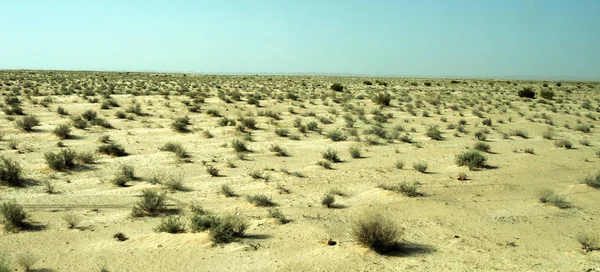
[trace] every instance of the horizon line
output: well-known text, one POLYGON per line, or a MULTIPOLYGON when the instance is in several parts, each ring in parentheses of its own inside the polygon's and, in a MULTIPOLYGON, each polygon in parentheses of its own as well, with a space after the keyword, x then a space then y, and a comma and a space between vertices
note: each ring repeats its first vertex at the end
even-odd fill
POLYGON ((207 76, 310 76, 341 77, 376 78, 422 79, 454 79, 495 80, 507 80, 530 81, 559 81, 600 82, 600 78, 593 78, 562 76, 519 76, 515 75, 495 76, 475 76, 471 77, 451 76, 433 76, 411 75, 395 75, 340 73, 316 72, 299 72, 295 73, 277 72, 197 72, 191 71, 183 72, 152 70, 83 70, 61 69, 12 69, 0 68, 0 72, 9 71, 32 71, 55 72, 79 72, 102 73, 145 73, 168 74, 200 75, 207 76))

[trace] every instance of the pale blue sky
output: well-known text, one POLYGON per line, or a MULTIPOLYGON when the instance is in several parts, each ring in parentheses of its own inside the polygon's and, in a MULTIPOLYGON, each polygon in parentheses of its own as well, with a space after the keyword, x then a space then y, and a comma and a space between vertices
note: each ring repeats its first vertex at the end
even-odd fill
POLYGON ((0 0, 0 69, 38 69, 152 71, 210 73, 311 73, 443 77, 558 77, 600 79, 600 0, 297 0, 217 0, 211 1, 159 0, 0 0))

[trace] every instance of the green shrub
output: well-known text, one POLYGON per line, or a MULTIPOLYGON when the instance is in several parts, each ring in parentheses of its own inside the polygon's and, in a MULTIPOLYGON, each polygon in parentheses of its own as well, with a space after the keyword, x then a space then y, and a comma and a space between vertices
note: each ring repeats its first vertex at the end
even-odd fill
POLYGON ((71 127, 68 125, 59 125, 53 129, 53 134, 60 138, 61 139, 69 139, 71 136, 71 127))
POLYGON ((286 157, 290 156, 289 152, 285 149, 280 146, 275 144, 276 145, 271 145, 269 149, 270 151, 275 153, 276 156, 282 157, 286 157))
POLYGON ((518 95, 519 97, 530 98, 535 98, 535 93, 532 89, 531 87, 524 87, 523 89, 518 91, 518 95))
POLYGON ((344 86, 339 83, 335 83, 330 86, 331 91, 332 90, 338 92, 342 92, 344 88, 344 86))
POLYGON ((357 159, 362 157, 361 152, 361 151, 360 147, 356 146, 353 146, 349 147, 349 150, 351 157, 357 159))
POLYGON ((29 115, 28 116, 24 116, 22 119, 17 121, 16 124, 18 128, 26 132, 30 132, 33 131, 33 127, 36 126, 38 126, 40 123, 36 116, 29 115))
POLYGON ((164 177, 164 179, 159 183, 167 187, 168 189, 176 191, 188 191, 189 189, 184 185, 182 176, 174 175, 171 175, 164 177))
POLYGON ((583 179, 583 183, 584 183, 591 187, 598 189, 600 189, 600 173, 597 173, 597 174, 586 177, 583 179))
POLYGON ((245 232, 248 227, 248 223, 245 219, 240 216, 229 215, 219 219, 215 225, 211 226, 210 231, 210 236, 212 241, 217 244, 222 243, 228 243, 234 241, 239 238, 243 237, 245 232))
POLYGON ((588 125, 583 124, 579 124, 574 128, 577 132, 578 131, 585 133, 589 133, 591 131, 591 127, 588 125))
POLYGON ((75 116, 71 118, 72 123, 75 128, 82 129, 86 129, 89 125, 89 123, 85 120, 80 117, 80 116, 75 116))
POLYGON ((4 253, 0 252, 0 272, 12 272, 13 270, 12 264, 11 263, 9 259, 4 253))
POLYGON ((233 148, 235 152, 250 152, 250 150, 247 146, 246 142, 238 139, 234 139, 231 143, 231 145, 233 148))
POLYGON ((69 114, 62 106, 58 106, 57 109, 57 113, 60 115, 69 115, 69 114))
POLYGON ((322 153, 322 157, 326 160, 335 163, 341 162, 341 160, 338 155, 337 151, 334 150, 330 148, 328 150, 322 153))
POLYGON ((585 252, 590 252, 596 250, 600 250, 600 243, 599 239, 595 236, 589 233, 580 233, 582 234, 578 234, 576 238, 577 240, 580 244, 582 248, 585 252))
POLYGON ((321 166, 326 169, 332 169, 331 162, 327 161, 319 161, 318 160, 317 165, 321 166))
POLYGON ((164 146, 159 147, 159 150, 164 151, 166 151, 174 153, 177 157, 182 158, 186 158, 190 157, 186 150, 182 147, 180 143, 173 142, 169 142, 162 145, 164 146))
POLYGON ((90 125, 97 126, 99 126, 110 129, 114 127, 109 123, 109 122, 104 119, 100 118, 94 118, 94 119, 90 121, 90 125))
POLYGON ((336 130, 331 131, 327 133, 327 137, 333 141, 336 142, 341 141, 345 141, 347 138, 347 136, 343 134, 343 133, 336 129, 336 130))
POLYGON ((398 245, 398 240, 400 237, 401 233, 396 225, 392 222, 390 218, 378 213, 366 213, 361 217, 357 218, 352 229, 352 233, 355 240, 361 244, 379 253, 381 253, 395 249, 398 245))
POLYGON ((375 94, 372 98, 372 100, 375 104, 383 106, 390 106, 391 100, 391 95, 387 92, 382 92, 375 94))
POLYGON ((247 198, 248 202, 260 207, 265 207, 274 206, 276 205, 272 200, 271 198, 265 195, 261 194, 256 194, 258 195, 248 196, 247 198))
POLYGON ((564 139, 560 139, 560 140, 555 141, 554 145, 559 148, 562 147, 566 148, 567 149, 571 149, 572 147, 572 143, 568 140, 564 139))
POLYGON ((96 161, 96 154, 92 152, 81 152, 77 154, 76 159, 76 160, 82 164, 94 164, 96 161))
POLYGON ((544 189, 538 192, 538 200, 542 203, 549 203, 561 209, 567 208, 571 205, 566 201, 564 197, 557 194, 552 190, 550 189, 544 189))
POLYGON ((91 121, 97 117, 97 113, 94 111, 90 109, 89 109, 82 113, 81 116, 82 118, 88 121, 91 121))
POLYGON ((38 262, 39 258, 38 257, 30 253, 23 253, 25 254, 21 254, 17 255, 17 262, 26 272, 35 271, 31 268, 38 262))
POLYGON ((412 182, 403 181, 405 182, 400 182, 398 185, 398 191, 403 194, 409 197, 414 197, 421 196, 421 194, 419 191, 420 183, 416 181, 410 181, 412 182))
POLYGON ((249 129, 256 130, 257 128, 257 121, 253 118, 241 118, 240 122, 244 127, 249 129))
POLYGON ((180 218, 175 216, 169 216, 169 217, 162 219, 160 223, 155 229, 156 232, 163 232, 175 234, 177 233, 181 233, 185 232, 185 228, 183 223, 182 223, 180 218))
POLYGON ((474 149, 479 151, 489 153, 491 148, 490 149, 490 145, 484 142, 478 142, 474 145, 474 149))
POLYGON ((458 166, 466 166, 471 170, 475 170, 477 169, 486 167, 487 165, 486 163, 487 159, 484 155, 477 151, 472 150, 470 151, 466 151, 456 156, 455 161, 458 166))
POLYGON ((20 165, 17 161, 10 159, 0 155, 0 185, 11 186, 22 186, 24 182, 22 175, 22 169, 20 165))
POLYGON ((321 204, 326 207, 328 208, 332 208, 333 207, 335 202, 335 198, 333 194, 328 193, 326 194, 325 194, 321 201, 321 204))
POLYGON ((64 214, 62 218, 67 224, 69 229, 72 229, 77 228, 77 227, 80 223, 82 219, 78 216, 75 214, 71 212, 67 212, 69 213, 64 214))
POLYGON ((432 139, 435 140, 443 140, 443 138, 441 134, 441 132, 437 126, 429 126, 426 132, 426 135, 432 139))
POLYGON ((44 154, 45 159, 49 167, 54 170, 61 171, 68 169, 74 168, 76 166, 75 161, 77 157, 77 153, 69 149, 65 149, 56 153, 48 152, 44 154))
POLYGON ((413 164, 413 169, 419 172, 424 173, 427 171, 428 166, 426 162, 422 161, 421 162, 417 162, 413 164))
POLYGON ((286 217, 279 209, 275 208, 272 208, 268 210, 268 215, 270 218, 274 218, 278 220, 279 220, 280 223, 285 224, 289 222, 290 222, 290 220, 286 218, 286 217))
POLYGON ((180 117, 175 119, 171 124, 171 127, 174 131, 182 133, 187 132, 189 132, 188 125, 191 125, 190 119, 186 116, 182 117, 180 117))
POLYGON ((107 143, 109 144, 105 144, 98 147, 97 151, 100 153, 108 155, 115 157, 127 156, 128 154, 121 145, 120 145, 116 143, 107 143))
POLYGON ((134 217, 149 216, 154 216, 166 211, 166 193, 162 192, 162 193, 155 190, 150 189, 146 189, 142 191, 142 197, 134 206, 132 210, 132 214, 134 217))
POLYGON ((234 197, 238 196, 235 192, 229 185, 225 184, 224 183, 221 187, 221 193, 227 197, 234 197))
POLYGON ((528 139, 528 135, 525 131, 519 130, 514 130, 512 133, 513 136, 517 136, 522 138, 524 139, 528 139))
POLYGON ((194 232, 199 232, 211 229, 214 226, 218 225, 219 221, 219 217, 218 219, 215 215, 209 214, 197 214, 193 216, 192 216, 191 220, 190 229, 194 232))
POLYGON ((276 128, 275 130, 275 134, 281 137, 288 137, 289 135, 289 130, 288 130, 284 128, 276 128))
POLYGON ((4 227, 7 231, 16 231, 27 228, 29 224, 24 221, 28 218, 28 214, 23 208, 23 207, 14 201, 5 202, 0 205, 0 215, 2 216, 2 220, 4 227))
POLYGON ((550 100, 552 100, 554 96, 554 92, 551 90, 545 89, 540 92, 540 96, 545 99, 550 100))

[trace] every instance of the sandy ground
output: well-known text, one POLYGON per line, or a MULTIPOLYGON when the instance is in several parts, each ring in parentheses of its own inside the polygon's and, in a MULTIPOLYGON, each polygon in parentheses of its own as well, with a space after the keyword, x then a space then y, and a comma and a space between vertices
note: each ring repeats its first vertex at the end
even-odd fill
POLYGON ((543 88, 543 82, 466 80, 454 85, 450 80, 383 79, 389 86, 363 85, 363 78, 296 77, 213 77, 170 75, 155 78, 144 75, 66 73, 64 77, 41 72, 29 77, 24 73, 2 72, 0 90, 4 96, 31 81, 39 95, 20 95, 25 113, 37 116, 41 124, 28 134, 14 126, 21 116, 1 114, 1 155, 19 161, 29 182, 24 188, 0 186, 0 202, 14 200, 23 206, 39 229, 0 233, 0 251, 9 257, 17 271, 21 271, 15 256, 30 253, 39 260, 32 267, 38 271, 99 271, 103 266, 109 271, 517 271, 600 271, 600 251, 585 252, 575 237, 580 234, 600 235, 600 191, 581 183, 581 179, 600 170, 599 148, 600 142, 599 122, 588 117, 599 118, 600 85, 593 83, 564 82, 560 88, 553 82, 543 88), (62 172, 49 169, 43 153, 61 150, 51 129, 60 124, 70 124, 70 118, 56 113, 57 105, 66 109, 74 117, 91 108, 115 127, 111 129, 94 126, 84 130, 72 128, 73 139, 61 140, 67 148, 78 151, 96 151, 101 135, 109 135, 112 141, 121 144, 130 155, 121 158, 98 154, 97 163, 62 172), (374 124, 372 110, 380 108, 369 99, 371 94, 385 91, 392 95, 391 106, 381 108, 382 113, 394 115, 383 125, 388 131, 401 124, 413 139, 413 143, 380 139, 378 145, 368 145, 364 131, 373 125, 362 122, 354 112, 360 141, 351 135, 344 141, 335 142, 327 138, 326 133, 337 129, 349 135, 343 116, 348 104, 363 108, 365 117, 374 124), (352 223, 361 213, 382 212, 403 229, 404 250, 381 255, 357 243, 351 234, 352 223), (208 232, 189 232, 190 204, 195 202, 217 215, 238 214, 250 222, 244 238, 229 244, 213 244, 208 232), (159 233, 154 230, 164 216, 133 218, 130 211, 146 187, 167 191, 169 205, 178 209, 188 231, 179 234, 159 233), (247 160, 238 160, 229 143, 244 136, 232 126, 219 127, 218 118, 206 114, 211 108, 228 117, 255 115, 259 130, 253 130, 247 160), (455 156, 476 144, 475 131, 488 128, 487 142, 492 152, 486 154, 490 168, 474 171, 456 165, 455 156), (54 90, 72 89, 74 83, 93 86, 109 83, 116 85, 113 97, 121 106, 104 110, 79 94, 54 94, 54 90), (272 198, 278 209, 292 221, 284 225, 268 216, 268 208, 253 206, 244 196, 262 193, 272 198), (384 190, 378 185, 417 180, 423 196, 409 198, 398 192, 384 190), (159 184, 151 184, 148 179, 157 174, 181 176, 188 191, 171 191, 159 184), (538 201, 537 192, 551 187, 572 205, 564 210, 538 201), (530 85, 534 90, 553 89, 555 97, 547 103, 517 97, 517 90, 530 85), (122 188, 110 183, 121 165, 132 165, 139 179, 122 188), (192 99, 178 92, 183 86, 207 95, 199 113, 189 112, 184 102, 192 99), (292 124, 297 117, 305 123, 327 115, 334 123, 318 123, 323 132, 300 133, 292 124), (337 150, 343 162, 333 164, 331 171, 316 164, 328 147, 337 150), (158 150, 166 142, 178 142, 192 155, 186 163, 172 153, 158 150), (190 133, 178 133, 169 128, 174 118, 187 115, 191 120, 190 133), (126 109, 137 101, 146 116, 133 116, 132 120, 115 118, 115 113, 126 109), (326 208, 320 204, 322 196, 334 188, 344 193, 335 197, 339 208, 326 208), (235 90, 242 92, 242 101, 226 103, 216 95, 220 92, 228 94, 235 90), (429 125, 438 125, 445 139, 436 142, 425 135, 429 125), (77 228, 69 229, 62 216, 70 212, 83 219, 77 228), (290 152, 291 157, 277 157, 268 148, 277 143, 290 152), (246 94, 261 93, 260 108, 246 103, 246 94), (294 140, 274 134, 275 128, 286 128, 301 139, 294 140), (228 184, 240 196, 227 198, 219 192, 222 184, 228 184), (464 118, 467 134, 446 127, 464 118), (258 169, 270 175, 269 181, 251 178, 249 173, 258 169), (426 173, 416 172, 411 165, 422 160, 429 165, 426 173), (555 147, 555 139, 570 139, 573 149, 555 147), (351 146, 361 147, 363 158, 353 159, 348 151, 351 146), (473 109, 492 119, 492 127, 485 127, 473 109), (57 194, 47 194, 42 183, 49 180, 57 189, 57 194), (213 165, 221 171, 217 178, 208 174, 205 165, 213 165), (143 94, 140 81, 162 93, 143 94), (257 115, 262 111, 278 112, 282 120, 257 115), (346 87, 343 92, 333 92, 328 87, 337 81, 346 87), (297 93, 299 100, 277 99, 278 94, 297 93), (574 130, 578 122, 592 126, 589 133, 574 130), (118 231, 130 238, 120 243, 112 237, 118 231), (303 178, 283 173, 282 168, 303 173, 303 178), (541 137, 550 127, 555 132, 552 140, 541 137), (528 133, 527 139, 510 134, 517 129, 528 133), (456 175, 464 171, 469 180, 457 181, 456 175), (45 106, 39 103, 47 94, 52 100, 45 106), (18 141, 17 150, 9 148, 10 139, 18 141), (290 194, 279 193, 278 184, 290 190, 290 194), (407 112, 407 104, 413 104, 416 116, 407 112), (402 170, 394 166, 398 159, 406 163, 402 170), (580 106, 587 99, 592 107, 586 110, 580 106), (215 136, 207 139, 201 131, 208 130, 215 136), (347 102, 332 101, 349 95, 347 102), (328 239, 338 242, 333 246, 327 245, 328 239), (138 87, 142 94, 129 94, 138 87), (531 147, 535 154, 522 152, 531 147), (228 167, 228 160, 237 167, 228 167), (462 107, 453 111, 451 105, 462 107))

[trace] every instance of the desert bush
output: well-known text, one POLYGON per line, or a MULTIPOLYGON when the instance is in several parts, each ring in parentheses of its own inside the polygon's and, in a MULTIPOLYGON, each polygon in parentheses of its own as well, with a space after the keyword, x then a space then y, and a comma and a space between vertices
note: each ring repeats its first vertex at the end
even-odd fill
POLYGON ((150 189, 146 189, 142 191, 142 197, 134 206, 132 210, 132 214, 134 217, 149 216, 154 216, 166 211, 166 193, 162 192, 162 193, 155 190, 150 189))
POLYGON ((353 146, 349 147, 349 150, 351 157, 357 159, 362 157, 361 152, 361 151, 360 147, 356 146, 353 146))
POLYGON ((208 165, 206 169, 207 173, 213 177, 217 177, 219 176, 219 172, 220 172, 218 168, 212 165, 208 165))
POLYGON ((79 116, 73 116, 71 119, 71 121, 74 127, 80 129, 86 129, 89 125, 88 121, 87 121, 83 119, 79 116))
POLYGON ((530 98, 535 98, 535 93, 531 87, 524 87, 523 89, 518 91, 518 95, 519 97, 530 98))
POLYGON ((39 125, 40 123, 36 116, 30 115, 28 115, 17 121, 16 122, 16 126, 20 129, 26 132, 30 132, 33 131, 33 127, 39 125))
POLYGON ((28 214, 23 208, 23 207, 14 201, 8 201, 10 202, 5 202, 0 205, 0 215, 2 216, 2 220, 4 227, 7 231, 16 231, 27 228, 28 224, 24 221, 28 218, 28 214))
POLYGON ((486 165, 487 157, 477 151, 472 150, 470 151, 466 151, 456 156, 455 161, 458 166, 466 166, 471 170, 475 170, 477 169, 486 167, 486 165))
POLYGON ((67 224, 69 229, 73 229, 75 228, 81 223, 82 219, 81 217, 71 212, 67 212, 69 213, 65 213, 62 218, 67 224))
POLYGON ((253 118, 250 117, 246 118, 241 118, 240 121, 242 125, 246 128, 253 130, 256 130, 257 128, 257 121, 253 118))
POLYGON ((551 90, 547 89, 540 91, 540 95, 543 99, 552 100, 554 96, 554 92, 551 90))
POLYGON ((392 222, 390 218, 378 213, 366 213, 355 220, 354 225, 352 228, 352 233, 355 240, 361 244, 379 253, 381 253, 395 249, 398 245, 401 232, 396 225, 392 222))
POLYGON ((404 163, 402 160, 399 159, 398 158, 394 164, 394 166, 398 169, 403 169, 405 164, 404 163))
POLYGON ((323 159, 335 163, 341 162, 341 160, 338 155, 337 151, 334 150, 330 148, 323 152, 322 155, 323 159))
POLYGON ((375 104, 383 106, 390 106, 391 99, 391 95, 387 92, 376 93, 372 98, 372 100, 375 104))
POLYGON ((492 122, 491 118, 487 118, 483 120, 482 119, 482 124, 486 126, 492 126, 492 122))
POLYGON ((76 158, 77 161, 82 164, 94 164, 96 161, 96 154, 92 152, 79 152, 81 153, 77 153, 76 158))
POLYGON ((589 133, 591 131, 591 127, 588 125, 583 124, 579 124, 577 125, 576 125, 574 129, 577 131, 579 131, 585 133, 589 133))
POLYGON ((68 169, 74 168, 76 166, 75 161, 77 154, 76 152, 69 149, 65 149, 56 153, 48 152, 44 154, 45 159, 49 167, 54 170, 61 171, 68 169))
POLYGON ((261 194, 256 194, 258 195, 248 196, 247 198, 248 202, 260 207, 265 207, 274 206, 276 205, 272 200, 271 198, 265 195, 261 194))
POLYGON ((589 233, 579 233, 576 238, 577 240, 580 244, 582 248, 585 252, 590 252, 596 250, 600 250, 600 242, 597 237, 589 233))
POLYGON ((108 155, 115 157, 127 156, 128 154, 121 145, 120 145, 116 143, 107 143, 109 144, 105 144, 98 147, 97 151, 100 153, 108 155))
POLYGON ((57 113, 60 115, 69 115, 69 114, 62 106, 58 106, 57 109, 57 113))
POLYGON ((127 116, 125 112, 121 111, 117 111, 115 114, 115 118, 116 117, 119 119, 123 119, 127 118, 127 116))
POLYGON ((338 92, 342 92, 344 88, 344 86, 339 83, 335 83, 330 86, 331 91, 332 90, 338 92))
POLYGON ((276 128, 274 132, 275 132, 275 134, 281 137, 285 137, 289 136, 290 133, 288 129, 282 128, 276 128))
POLYGON ((328 193, 324 195, 321 201, 321 204, 326 207, 328 208, 332 208, 333 207, 335 202, 335 198, 333 194, 328 193))
POLYGON ((68 125, 59 125, 53 129, 53 134, 60 138, 61 139, 69 139, 71 136, 71 127, 68 125))
POLYGON ((570 205, 563 196, 557 195, 553 190, 549 189, 544 189, 539 191, 538 196, 538 200, 542 203, 549 203, 561 209, 567 208, 571 206, 570 205))
POLYGON ((403 181, 405 182, 400 182, 398 185, 398 191, 403 194, 409 197, 416 197, 422 195, 419 191, 420 183, 416 181, 409 181, 411 182, 403 181))
POLYGON ((474 133, 474 135, 477 140, 484 141, 487 139, 487 136, 483 131, 479 130, 474 133))
POLYGON ((11 263, 9 259, 4 253, 0 252, 0 272, 12 272, 13 270, 12 264, 11 263))
POLYGON ((221 187, 221 192, 224 196, 229 197, 236 197, 238 196, 235 192, 229 185, 225 184, 224 183, 221 187))
POLYGON ((214 226, 216 226, 219 222, 219 218, 212 214, 195 214, 195 215, 191 217, 191 221, 190 228, 193 232, 199 232, 207 230, 214 226))
POLYGON ((554 143, 555 147, 561 148, 562 147, 563 147, 567 149, 571 149, 572 147, 572 142, 568 141, 570 140, 563 139, 559 139, 561 140, 556 140, 554 143))
POLYGON ((110 129, 114 127, 106 120, 101 118, 94 118, 94 119, 90 121, 90 125, 97 126, 99 126, 110 129))
POLYGON ((426 135, 432 139, 435 140, 440 141, 438 140, 443 140, 443 138, 441 134, 441 132, 437 126, 429 126, 426 132, 426 135))
POLYGON ((175 119, 171 124, 171 127, 174 131, 182 133, 187 132, 189 132, 189 128, 186 126, 191 125, 190 119, 186 116, 183 117, 180 117, 175 119))
POLYGON ((234 139, 231 143, 232 148, 233 146, 234 151, 239 153, 242 152, 249 152, 250 150, 247 146, 246 142, 238 139, 234 139))
POLYGON ((248 226, 247 220, 240 216, 234 215, 229 215, 224 217, 217 220, 216 224, 212 225, 210 229, 210 236, 212 241, 218 244, 221 243, 228 243, 234 241, 239 238, 243 237, 248 226))
POLYGON ((177 157, 182 158, 187 158, 190 156, 189 155, 185 149, 184 149, 180 143, 173 142, 169 142, 162 145, 164 146, 159 147, 159 150, 164 151, 166 151, 174 153, 177 157))
POLYGON ((347 138, 347 136, 345 135, 337 129, 332 131, 331 131, 327 133, 327 137, 333 141, 336 142, 341 141, 345 141, 347 138))
POLYGON ((332 169, 331 162, 327 161, 319 161, 318 160, 317 165, 321 166, 326 169, 332 169))
POLYGON ((276 144, 272 145, 271 145, 269 149, 270 151, 275 153, 277 157, 278 156, 281 157, 286 157, 290 156, 289 152, 287 150, 280 146, 276 144))
POLYGON ((21 254, 17 255, 17 262, 24 270, 24 271, 28 272, 35 271, 31 268, 38 262, 39 258, 38 257, 30 253, 23 253, 25 254, 21 254))
POLYGON ((424 173, 427 171, 428 166, 426 162, 422 161, 421 162, 417 162, 413 163, 413 169, 419 172, 424 173))
POLYGON ((163 218, 159 224, 154 230, 157 232, 163 232, 175 234, 177 233, 181 233, 185 232, 185 228, 183 223, 182 223, 180 218, 175 216, 170 216, 166 218, 163 218))
POLYGON ((88 121, 91 121, 97 117, 97 113, 94 111, 90 109, 89 109, 82 113, 81 116, 82 118, 88 121))
POLYGON ((285 224, 290 222, 290 221, 279 209, 275 208, 272 208, 268 210, 268 215, 270 218, 274 218, 278 220, 281 224, 285 224))
POLYGON ((583 179, 583 183, 586 184, 591 187, 598 189, 600 189, 600 173, 597 173, 597 174, 586 177, 583 179))
POLYGON ((183 177, 179 175, 168 175, 163 178, 159 183, 167 187, 168 189, 176 191, 188 191, 189 189, 184 185, 183 181, 183 177))
POLYGON ((521 130, 515 130, 510 133, 514 136, 516 136, 520 137, 524 139, 528 139, 528 135, 525 131, 521 130))
POLYGON ((479 151, 489 153, 491 148, 490 149, 490 145, 484 142, 478 142, 474 145, 474 149, 479 151))
POLYGON ((17 161, 10 159, 0 155, 0 185, 11 186, 22 186, 24 182, 22 175, 22 169, 20 165, 17 161))

